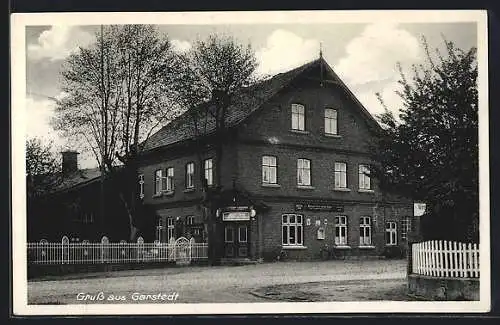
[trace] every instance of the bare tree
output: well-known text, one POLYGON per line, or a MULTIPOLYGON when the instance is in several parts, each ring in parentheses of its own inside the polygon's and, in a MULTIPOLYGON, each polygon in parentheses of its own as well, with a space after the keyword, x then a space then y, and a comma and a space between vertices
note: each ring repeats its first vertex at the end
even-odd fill
POLYGON ((228 128, 227 119, 230 107, 237 104, 243 96, 246 89, 257 81, 256 73, 257 61, 253 50, 250 45, 244 46, 237 42, 233 37, 213 35, 206 40, 199 40, 190 51, 177 57, 177 66, 176 79, 174 83, 176 99, 180 104, 189 109, 188 114, 191 119, 198 150, 198 158, 200 166, 202 165, 200 140, 209 133, 214 137, 215 151, 215 165, 214 182, 216 186, 213 190, 208 187, 204 175, 200 172, 200 176, 206 195, 207 210, 210 261, 214 262, 215 252, 214 241, 217 230, 214 214, 217 207, 217 197, 221 191, 221 163, 223 155, 223 146, 228 128))
MULTIPOLYGON (((134 209, 136 197, 137 169, 135 158, 138 144, 146 138, 155 129, 173 117, 174 113, 167 97, 169 93, 166 88, 169 84, 168 79, 171 72, 172 52, 169 40, 161 35, 153 26, 143 25, 126 25, 122 26, 101 26, 100 31, 96 33, 96 41, 87 48, 82 48, 67 59, 62 73, 63 91, 67 94, 57 105, 55 118, 53 122, 55 129, 63 131, 66 137, 84 140, 86 146, 94 155, 101 170, 101 183, 103 187, 105 178, 119 180, 115 175, 119 170, 124 172, 123 183, 118 185, 120 198, 129 214, 130 240, 134 239, 137 231, 134 218, 134 209)), ((102 214, 104 214, 104 202, 101 203, 102 214)))

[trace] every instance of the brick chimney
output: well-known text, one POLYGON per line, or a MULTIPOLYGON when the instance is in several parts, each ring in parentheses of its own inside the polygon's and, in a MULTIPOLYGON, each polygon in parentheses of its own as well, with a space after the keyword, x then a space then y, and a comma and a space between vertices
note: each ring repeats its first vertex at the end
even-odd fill
POLYGON ((62 156, 62 172, 64 177, 69 175, 77 171, 78 169, 78 160, 77 156, 79 153, 75 151, 73 151, 67 150, 69 151, 65 151, 61 152, 62 156))

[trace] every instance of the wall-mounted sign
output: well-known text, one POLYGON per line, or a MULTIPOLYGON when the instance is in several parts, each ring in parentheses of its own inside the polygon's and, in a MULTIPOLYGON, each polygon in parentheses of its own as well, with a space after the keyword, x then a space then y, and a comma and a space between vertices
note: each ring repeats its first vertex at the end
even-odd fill
POLYGON ((329 204, 307 203, 295 203, 295 210, 298 211, 321 211, 340 212, 344 212, 344 207, 342 206, 329 204))
POLYGON ((246 212, 240 211, 236 211, 234 212, 224 212, 222 215, 222 220, 225 221, 245 221, 250 220, 250 212, 244 211, 246 212))
POLYGON ((325 238, 325 228, 322 227, 317 230, 317 239, 320 240, 324 240, 325 238))
POLYGON ((414 203, 414 216, 422 216, 425 212, 426 208, 426 204, 424 203, 414 203))
POLYGON ((248 206, 229 206, 222 209, 225 211, 249 211, 250 209, 250 207, 248 206))

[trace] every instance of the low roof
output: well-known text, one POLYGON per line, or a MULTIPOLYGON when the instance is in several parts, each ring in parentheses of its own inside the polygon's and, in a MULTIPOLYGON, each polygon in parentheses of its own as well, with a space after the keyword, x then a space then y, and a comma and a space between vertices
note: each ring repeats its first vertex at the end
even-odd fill
MULTIPOLYGON (((287 86, 296 78, 310 68, 323 64, 326 69, 326 73, 352 97, 361 111, 362 115, 369 120, 369 124, 376 127, 380 127, 373 117, 363 106, 335 73, 323 58, 319 58, 289 71, 278 74, 270 78, 245 89, 239 98, 237 103, 235 103, 228 108, 226 119, 226 127, 232 127, 239 124, 251 115, 280 91, 287 86)), ((143 153, 144 152, 171 145, 195 138, 195 129, 192 114, 193 110, 187 110, 186 112, 162 128, 154 134, 141 145, 143 153)), ((200 134, 207 135, 211 133, 215 130, 215 121, 212 119, 204 124, 203 130, 200 134)))
POLYGON ((54 187, 51 193, 54 193, 72 189, 78 186, 85 185, 99 179, 101 175, 101 172, 99 168, 93 168, 91 169, 81 169, 74 172, 69 175, 65 176, 62 180, 58 185, 54 187))

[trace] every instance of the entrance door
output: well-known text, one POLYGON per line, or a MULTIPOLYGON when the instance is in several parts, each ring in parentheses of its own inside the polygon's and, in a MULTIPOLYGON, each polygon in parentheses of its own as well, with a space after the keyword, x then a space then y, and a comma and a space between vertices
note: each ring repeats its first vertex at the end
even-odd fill
POLYGON ((225 223, 224 232, 224 247, 225 245, 224 253, 226 258, 245 258, 249 256, 249 227, 248 222, 231 222, 225 223))

